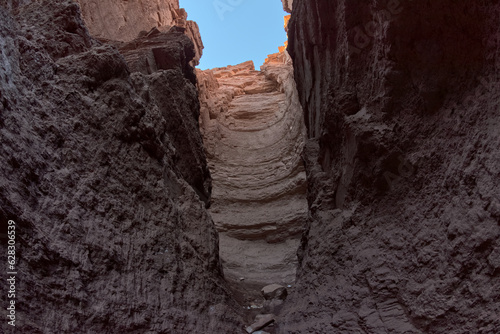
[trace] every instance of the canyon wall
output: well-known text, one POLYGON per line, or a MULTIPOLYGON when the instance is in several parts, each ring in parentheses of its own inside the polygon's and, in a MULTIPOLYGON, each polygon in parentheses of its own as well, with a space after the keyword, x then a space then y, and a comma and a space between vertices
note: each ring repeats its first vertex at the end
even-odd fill
MULTIPOLYGON (((94 40, 84 25, 78 5, 66 0, 43 0, 30 2, 0 2, 0 207, 1 239, 6 244, 7 220, 14 220, 16 228, 16 333, 238 333, 243 327, 223 278, 218 252, 218 234, 205 207, 209 205, 211 180, 198 127, 199 105, 193 69, 188 64, 195 56, 195 47, 181 26, 162 31, 154 30, 129 43, 113 43, 121 49, 94 40)), ((1 333, 10 333, 13 328, 7 324, 7 292, 1 295, 1 333)), ((7 253, 4 247, 0 257, 1 262, 7 264, 7 253)), ((2 270, 1 279, 6 282, 6 270, 2 270)))
POLYGON ((185 10, 179 7, 179 0, 110 0, 106 1, 88 0, 74 0, 80 4, 83 17, 87 27, 94 38, 128 42, 148 32, 154 27, 162 31, 167 31, 173 26, 178 26, 184 28, 187 35, 194 41, 196 54, 193 60, 195 65, 197 65, 202 55, 203 45, 199 32, 199 28, 196 22, 187 20, 187 14, 185 10))
POLYGON ((293 67, 287 60, 286 52, 270 55, 260 71, 256 71, 252 61, 233 66, 197 72, 201 106, 200 126, 213 179, 213 191, 211 213, 220 235, 221 256, 227 278, 236 285, 253 286, 258 295, 263 286, 274 283, 289 284, 294 282, 296 263, 295 254, 307 214, 305 171, 301 157, 305 138, 305 127, 293 76, 293 67))
POLYGON ((499 24, 500 7, 497 2, 485 1, 364 1, 294 0, 289 32, 289 50, 294 62, 295 75, 308 133, 304 154, 307 174, 310 215, 299 253, 297 284, 287 303, 279 321, 281 333, 498 333, 500 329, 500 149, 499 24))

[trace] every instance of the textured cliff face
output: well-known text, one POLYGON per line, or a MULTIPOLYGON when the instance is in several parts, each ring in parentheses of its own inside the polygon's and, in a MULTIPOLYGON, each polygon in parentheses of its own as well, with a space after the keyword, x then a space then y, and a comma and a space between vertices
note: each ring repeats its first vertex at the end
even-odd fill
POLYGON ((245 278, 244 285, 255 285, 259 289, 266 284, 277 283, 291 283, 294 278, 296 264, 295 253, 302 228, 307 216, 305 173, 301 157, 305 135, 302 113, 293 79, 292 66, 284 62, 286 58, 284 54, 273 56, 259 71, 255 71, 253 62, 211 70, 197 72, 200 92, 201 110, 200 124, 213 178, 212 216, 221 236, 221 252, 227 278, 239 281, 240 276, 245 278))
POLYGON ((495 2, 438 1, 434 2, 295 0, 289 30, 289 51, 294 61, 295 75, 308 131, 304 154, 308 179, 308 198, 311 216, 301 245, 297 287, 281 316, 281 333, 493 333, 500 332, 499 304, 500 298, 500 159, 498 130, 500 125, 498 71, 499 5, 495 2))
POLYGON ((134 0, 130 1, 116 0, 105 1, 87 0, 77 0, 81 7, 83 17, 92 35, 97 37, 115 40, 128 41, 135 39, 141 31, 148 31, 154 27, 169 27, 175 24, 175 20, 181 18, 182 15, 179 9, 179 0, 134 0))
POLYGON ((173 26, 184 27, 186 34, 194 41, 196 54, 194 58, 194 65, 197 65, 202 54, 203 45, 196 22, 187 20, 187 14, 185 10, 179 7, 179 0, 133 0, 129 1, 119 0, 102 1, 90 0, 74 0, 80 4, 83 17, 88 28, 92 36, 101 39, 106 39, 116 41, 123 41, 127 42, 136 39, 139 35, 149 32, 152 28, 156 28, 162 31, 167 31, 173 26))
MULTIPOLYGON (((194 55, 193 42, 176 30, 134 41, 136 49, 124 44, 122 53, 91 38, 80 17, 79 6, 69 1, 42 0, 16 8, 10 3, 11 12, 0 6, 0 216, 3 234, 8 218, 16 222, 17 262, 16 333, 170 333, 237 332, 241 326, 231 307, 232 303, 221 276, 217 234, 204 202, 210 183, 197 121, 199 110, 197 90, 184 66, 194 55), (149 72, 134 66, 134 50, 147 56, 154 53, 149 72)), ((1 298, 4 320, 7 294, 3 293, 1 298)), ((1 333, 10 332, 10 326, 2 320, 1 333)), ((2 251, 0 260, 7 264, 6 251, 2 251)), ((6 279, 3 269, 2 282, 6 279)))

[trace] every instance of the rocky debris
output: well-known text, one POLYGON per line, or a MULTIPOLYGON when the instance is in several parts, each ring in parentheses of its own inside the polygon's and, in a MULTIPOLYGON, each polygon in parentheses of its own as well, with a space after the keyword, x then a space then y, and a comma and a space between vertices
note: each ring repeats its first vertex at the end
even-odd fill
POLYGON ((277 299, 282 299, 282 300, 286 299, 287 295, 287 290, 284 286, 277 284, 271 284, 261 289, 261 293, 266 300, 277 299))
MULTIPOLYGON (((178 67, 147 74, 138 72, 131 74, 124 57, 114 48, 91 38, 81 19, 77 5, 68 0, 40 0, 8 11, 0 4, 0 201, 0 223, 3 230, 8 219, 15 221, 17 234, 16 330, 23 333, 238 333, 244 321, 235 313, 236 306, 224 282, 218 252, 218 237, 212 221, 197 193, 199 189, 186 173, 208 170, 203 153, 197 120, 199 104, 195 86, 178 67)), ((0 325, 0 333, 10 332, 6 321, 0 325)), ((1 252, 0 261, 7 263, 6 252, 1 252)), ((2 305, 7 304, 7 293, 0 297, 2 305)), ((206 176, 199 181, 204 184, 210 179, 206 176)))
POLYGON ((171 142, 175 149, 176 168, 182 176, 195 190, 201 199, 209 206, 212 188, 210 173, 207 165, 201 136, 198 129, 199 107, 198 102, 187 103, 178 103, 175 108, 171 108, 172 100, 176 100, 176 95, 197 96, 195 88, 196 78, 189 60, 195 56, 193 43, 180 29, 175 27, 166 32, 161 32, 155 28, 144 36, 119 46, 119 51, 124 57, 131 72, 139 72, 132 75, 133 84, 138 93, 148 102, 150 109, 159 106, 161 110, 168 110, 166 130, 170 135, 171 142), (172 91, 169 87, 178 87, 178 92, 172 91), (185 85, 186 78, 193 85, 185 85), (189 89, 182 90, 183 86, 189 89))
POLYGON ((266 300, 263 305, 263 312, 278 314, 280 313, 284 305, 284 299, 274 299, 270 300, 266 300))
POLYGON ((247 333, 255 333, 261 329, 262 329, 274 322, 276 317, 274 314, 266 314, 264 315, 260 315, 256 316, 255 321, 254 323, 246 328, 247 333))
POLYGON ((495 2, 476 3, 449 1, 430 2, 406 1, 346 1, 312 0, 295 2, 289 28, 289 51, 293 59, 295 76, 308 131, 304 155, 308 179, 308 196, 310 215, 299 253, 300 263, 294 290, 288 297, 280 316, 279 333, 500 333, 500 278, 497 264, 500 230, 498 208, 500 195, 499 108, 499 4, 495 2))
POLYGON ((197 72, 201 107, 200 124, 213 181, 211 214, 220 233, 220 251, 227 279, 241 284, 232 287, 240 292, 240 286, 246 293, 253 290, 251 298, 261 298, 259 291, 262 286, 275 282, 285 284, 293 281, 295 275, 296 257, 295 252, 307 213, 305 173, 301 157, 305 132, 302 115, 294 84, 291 64, 268 62, 259 71, 255 71, 253 62, 246 62, 238 65, 197 72), (239 277, 246 277, 244 282, 237 281, 239 277))

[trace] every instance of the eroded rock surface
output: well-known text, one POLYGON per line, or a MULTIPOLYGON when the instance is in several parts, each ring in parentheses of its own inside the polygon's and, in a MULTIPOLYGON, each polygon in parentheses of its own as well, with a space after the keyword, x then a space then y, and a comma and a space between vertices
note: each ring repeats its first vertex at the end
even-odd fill
POLYGON ((255 71, 252 61, 229 67, 197 72, 200 90, 201 110, 200 124, 213 180, 213 189, 211 213, 215 223, 221 234, 221 252, 226 274, 234 279, 245 278, 244 283, 248 285, 255 284, 255 294, 265 285, 273 283, 288 283, 293 280, 295 269, 295 251, 307 213, 305 172, 300 154, 303 148, 305 129, 294 83, 291 64, 284 63, 285 57, 273 57, 279 61, 266 63, 259 71, 255 71))
POLYGON ((308 178, 308 198, 311 216, 300 250, 300 263, 295 289, 288 297, 278 325, 281 333, 493 333, 500 332, 500 273, 499 269, 500 191, 499 35, 499 6, 497 2, 415 1, 355 1, 295 0, 289 30, 289 51, 294 61, 295 75, 308 131, 304 154, 308 178))
POLYGON ((100 39, 104 39, 127 42, 134 40, 141 34, 145 34, 154 28, 164 31, 168 31, 172 26, 182 27, 195 44, 195 57, 193 57, 194 65, 198 64, 202 54, 203 44, 199 32, 199 28, 196 22, 187 20, 187 14, 185 10, 179 7, 179 0, 110 0, 106 1, 90 0, 74 0, 80 4, 83 17, 87 25, 92 36, 100 39))
MULTIPOLYGON (((15 333, 235 333, 243 331, 243 323, 234 312, 233 303, 223 278, 218 252, 218 238, 213 222, 205 208, 203 192, 209 192, 210 179, 198 126, 199 105, 196 87, 181 66, 140 72, 114 47, 102 44, 91 37, 83 23, 77 4, 63 0, 41 0, 7 10, 0 5, 0 203, 0 222, 4 233, 7 220, 15 220, 17 255, 16 307, 17 315, 15 333)), ((173 45, 162 45, 162 56, 187 64, 195 54, 192 42, 174 31, 164 39, 166 44, 173 38, 173 45)), ((7 293, 1 295, 2 319, 6 320, 7 293)), ((145 38, 136 42, 145 54, 149 52, 145 38)), ((10 333, 11 326, 2 320, 0 333, 10 333)), ((7 264, 6 251, 1 252, 0 261, 7 264)), ((2 270, 2 282, 7 278, 2 270)))

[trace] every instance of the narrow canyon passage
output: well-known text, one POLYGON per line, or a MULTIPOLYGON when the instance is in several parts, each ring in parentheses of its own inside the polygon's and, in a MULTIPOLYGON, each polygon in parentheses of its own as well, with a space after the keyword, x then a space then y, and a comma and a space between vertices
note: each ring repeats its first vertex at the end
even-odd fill
MULTIPOLYGON (((381 1, 281 0, 284 9, 292 15, 285 23, 289 44, 256 71, 252 62, 204 71, 193 68, 200 65, 205 44, 211 45, 202 24, 191 21, 176 0, 49 0, 1 0, 0 7, 0 238, 5 246, 0 254, 5 292, 0 299, 3 311, 0 333, 255 334, 471 334, 500 334, 500 1, 381 1)), ((273 0, 259 6, 257 1, 196 1, 196 7, 229 4, 226 23, 230 30, 238 12, 251 19, 250 32, 262 27, 273 0), (261 15, 249 15, 245 6, 255 6, 261 15)), ((254 47, 243 33, 237 39, 254 47)), ((226 51, 218 47, 221 63, 226 51)))
POLYGON ((259 72, 254 69, 254 64, 250 61, 239 65, 198 72, 201 106, 200 124, 213 181, 211 214, 220 235, 220 253, 226 278, 230 282, 236 297, 240 302, 249 303, 259 306, 260 288, 275 283, 293 287, 296 267, 296 253, 304 223, 307 216, 306 177, 301 157, 305 135, 305 127, 293 77, 293 69, 286 53, 282 52, 270 56, 259 72))

